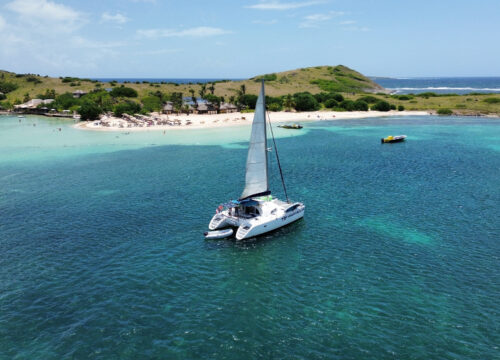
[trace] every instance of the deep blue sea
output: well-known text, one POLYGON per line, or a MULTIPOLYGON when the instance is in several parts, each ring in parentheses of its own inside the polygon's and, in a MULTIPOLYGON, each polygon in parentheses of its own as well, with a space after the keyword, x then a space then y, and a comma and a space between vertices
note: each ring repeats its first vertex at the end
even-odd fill
POLYGON ((440 77, 418 78, 394 78, 372 77, 375 82, 389 90, 397 94, 401 94, 429 92, 433 92, 441 94, 448 93, 460 94, 477 93, 500 93, 500 77, 440 77))
MULTIPOLYGON (((0 359, 463 359, 499 359, 500 349, 500 118, 410 117, 340 121, 304 122, 302 131, 275 129, 289 196, 306 204, 306 214, 302 221, 251 242, 205 241, 202 234, 219 203, 239 196, 243 186, 249 126, 210 130, 174 130, 167 132, 116 133, 75 130, 66 121, 33 117, 19 120, 15 117, 0 116, 0 359), (408 134, 406 143, 380 145, 381 136, 408 134)), ((273 195, 282 197, 275 163, 271 164, 273 195)))

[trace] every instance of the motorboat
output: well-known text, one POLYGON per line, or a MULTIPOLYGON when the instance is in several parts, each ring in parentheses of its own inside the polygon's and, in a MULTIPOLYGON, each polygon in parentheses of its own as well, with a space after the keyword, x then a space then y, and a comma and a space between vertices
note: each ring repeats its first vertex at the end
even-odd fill
POLYGON ((407 137, 406 135, 398 135, 396 136, 390 136, 381 139, 381 143, 393 143, 400 142, 404 141, 407 137))
POLYGON ((298 124, 294 124, 288 125, 290 124, 286 124, 284 125, 278 125, 278 127, 286 129, 302 129, 303 127, 302 125, 298 124))
POLYGON ((280 163, 272 128, 269 124, 278 166, 280 173, 286 201, 282 201, 272 196, 269 185, 268 168, 268 153, 271 149, 267 143, 267 123, 266 118, 264 81, 262 81, 260 93, 257 102, 252 127, 246 165, 245 182, 245 187, 239 199, 230 201, 219 206, 209 224, 209 229, 214 230, 232 227, 237 228, 235 236, 236 240, 243 240, 267 233, 282 227, 302 218, 305 211, 305 205, 300 202, 293 202, 289 200, 280 163))

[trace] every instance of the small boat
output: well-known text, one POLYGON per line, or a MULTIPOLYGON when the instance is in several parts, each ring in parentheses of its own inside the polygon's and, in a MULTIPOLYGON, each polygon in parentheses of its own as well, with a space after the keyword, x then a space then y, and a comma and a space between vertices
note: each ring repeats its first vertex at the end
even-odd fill
POLYGON ((233 235, 233 229, 229 228, 229 229, 218 230, 214 231, 209 231, 204 233, 205 239, 220 239, 228 237, 232 235, 233 235))
POLYGON ((293 124, 291 125, 281 125, 277 126, 285 129, 302 129, 303 127, 302 125, 298 124, 293 124))
POLYGON ((407 137, 406 135, 399 135, 397 136, 390 136, 381 139, 381 143, 391 143, 400 142, 404 141, 407 137))

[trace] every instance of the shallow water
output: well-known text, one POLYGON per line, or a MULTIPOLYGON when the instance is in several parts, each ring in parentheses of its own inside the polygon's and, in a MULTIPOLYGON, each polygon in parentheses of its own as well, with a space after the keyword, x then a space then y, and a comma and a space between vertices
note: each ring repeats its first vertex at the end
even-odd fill
MULTIPOLYGON (((0 358, 58 359, 63 358, 180 358, 253 359, 257 358, 442 359, 498 358, 500 338, 499 324, 500 190, 500 120, 479 118, 394 118, 306 123, 303 132, 279 130, 278 146, 290 196, 307 204, 305 219, 253 242, 239 244, 229 241, 204 241, 202 235, 218 203, 238 197, 242 189, 249 127, 210 130, 121 134, 74 130, 65 122, 29 117, 18 123, 18 119, 0 116, 0 358), (407 143, 380 145, 380 137, 402 133, 409 136, 407 143)), ((273 194, 282 198, 276 166, 271 163, 273 194)))

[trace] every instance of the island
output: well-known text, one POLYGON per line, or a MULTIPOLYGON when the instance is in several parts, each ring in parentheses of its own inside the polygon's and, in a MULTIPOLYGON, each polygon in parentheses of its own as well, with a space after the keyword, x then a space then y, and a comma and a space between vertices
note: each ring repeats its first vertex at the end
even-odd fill
POLYGON ((313 120, 325 120, 397 115, 416 115, 433 114, 446 115, 497 116, 500 112, 500 94, 485 94, 473 93, 464 95, 427 93, 413 94, 393 94, 366 76, 344 65, 301 68, 283 72, 260 75, 244 80, 222 80, 204 83, 184 83, 141 81, 120 83, 116 81, 103 82, 98 80, 72 77, 55 78, 36 74, 18 74, 0 70, 0 110, 7 113, 30 114, 58 117, 66 117, 81 121, 77 127, 96 130, 133 129, 195 128, 211 126, 224 126, 244 124, 251 121, 261 80, 265 80, 267 91, 266 102, 268 111, 273 112, 272 120, 279 122, 313 120))

